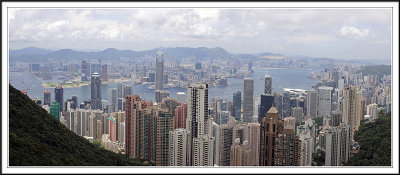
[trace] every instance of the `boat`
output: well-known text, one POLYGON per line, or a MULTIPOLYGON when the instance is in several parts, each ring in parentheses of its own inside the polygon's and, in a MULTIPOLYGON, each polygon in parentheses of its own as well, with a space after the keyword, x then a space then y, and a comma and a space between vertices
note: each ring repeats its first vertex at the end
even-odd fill
POLYGON ((155 89, 155 85, 151 85, 147 87, 149 88, 147 89, 155 89))

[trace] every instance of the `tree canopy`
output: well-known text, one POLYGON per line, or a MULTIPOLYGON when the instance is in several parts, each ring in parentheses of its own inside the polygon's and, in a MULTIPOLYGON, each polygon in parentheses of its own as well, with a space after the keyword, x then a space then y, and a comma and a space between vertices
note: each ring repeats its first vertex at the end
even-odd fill
POLYGON ((12 166, 143 166, 144 161, 139 159, 130 159, 127 155, 117 154, 113 152, 97 146, 91 143, 86 139, 75 134, 58 121, 44 109, 31 100, 28 96, 24 95, 20 91, 9 85, 9 165, 12 166))
POLYGON ((358 131, 355 132, 354 138, 360 146, 359 152, 352 157, 350 159, 345 165, 350 166, 391 166, 391 113, 386 114, 380 113, 378 118, 374 122, 368 123, 362 122, 360 126, 358 131))

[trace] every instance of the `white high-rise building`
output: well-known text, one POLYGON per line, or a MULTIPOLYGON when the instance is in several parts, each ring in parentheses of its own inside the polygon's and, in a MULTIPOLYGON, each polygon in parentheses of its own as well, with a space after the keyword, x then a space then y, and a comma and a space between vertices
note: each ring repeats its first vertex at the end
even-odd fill
POLYGON ((322 86, 318 88, 318 109, 317 116, 319 117, 330 116, 331 114, 331 94, 333 89, 332 87, 322 86))
POLYGON ((200 135, 199 137, 195 138, 193 138, 193 163, 192 161, 193 166, 214 166, 214 146, 215 138, 208 135, 200 135))
POLYGON ((214 166, 214 146, 215 138, 211 136, 213 133, 213 124, 208 114, 208 84, 197 83, 188 87, 188 102, 187 109, 186 130, 191 132, 191 137, 192 143, 191 149, 192 159, 189 164, 195 166, 214 166))
POLYGON ((208 85, 206 84, 196 83, 189 87, 188 88, 188 101, 187 110, 186 129, 191 132, 193 138, 198 137, 201 135, 207 135, 212 133, 208 133, 209 130, 208 125, 209 127, 208 102, 208 85))
POLYGON ((308 117, 304 122, 304 124, 299 126, 297 126, 296 133, 297 136, 301 136, 300 135, 305 133, 309 133, 311 138, 314 140, 311 146, 313 149, 312 148, 312 153, 314 153, 315 149, 314 143, 316 139, 317 135, 316 126, 315 121, 310 118, 312 117, 308 117))
POLYGON ((120 129, 119 133, 120 137, 120 141, 121 139, 120 143, 123 149, 125 149, 125 122, 121 122, 120 124, 120 128, 118 129, 120 129))
POLYGON ((169 165, 172 166, 188 166, 190 165, 191 155, 190 149, 191 143, 191 139, 190 132, 185 129, 181 128, 178 128, 173 131, 169 131, 169 144, 170 142, 169 151, 169 165))
POLYGON ((300 166, 311 166, 312 164, 312 155, 314 148, 314 139, 312 138, 310 130, 305 130, 304 132, 300 133, 299 138, 299 139, 301 142, 301 153, 300 166))
POLYGON ((367 115, 371 115, 372 119, 373 120, 377 119, 378 109, 378 105, 376 104, 369 104, 367 107, 366 115, 367 113, 367 115))
POLYGON ((349 160, 351 140, 350 141, 351 134, 351 130, 349 125, 342 123, 341 123, 339 127, 332 127, 325 130, 326 135, 325 138, 325 147, 326 145, 325 154, 325 166, 341 166, 349 160))

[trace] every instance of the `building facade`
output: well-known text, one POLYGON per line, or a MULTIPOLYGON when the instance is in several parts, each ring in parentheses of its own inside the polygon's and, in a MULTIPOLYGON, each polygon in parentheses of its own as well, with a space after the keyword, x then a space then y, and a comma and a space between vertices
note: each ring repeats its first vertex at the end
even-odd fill
POLYGON ((243 108, 243 122, 249 123, 253 122, 253 109, 254 111, 253 102, 254 83, 254 79, 250 78, 246 78, 244 79, 244 83, 243 108))

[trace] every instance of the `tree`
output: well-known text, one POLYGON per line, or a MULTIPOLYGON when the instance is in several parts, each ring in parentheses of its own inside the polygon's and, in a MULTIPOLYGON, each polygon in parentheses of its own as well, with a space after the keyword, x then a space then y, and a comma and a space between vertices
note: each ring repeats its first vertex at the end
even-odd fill
POLYGON ((360 146, 359 152, 352 157, 350 159, 345 165, 350 166, 391 166, 391 113, 386 114, 382 113, 379 113, 379 117, 374 121, 369 123, 361 123, 359 130, 354 133, 354 138, 360 146))

